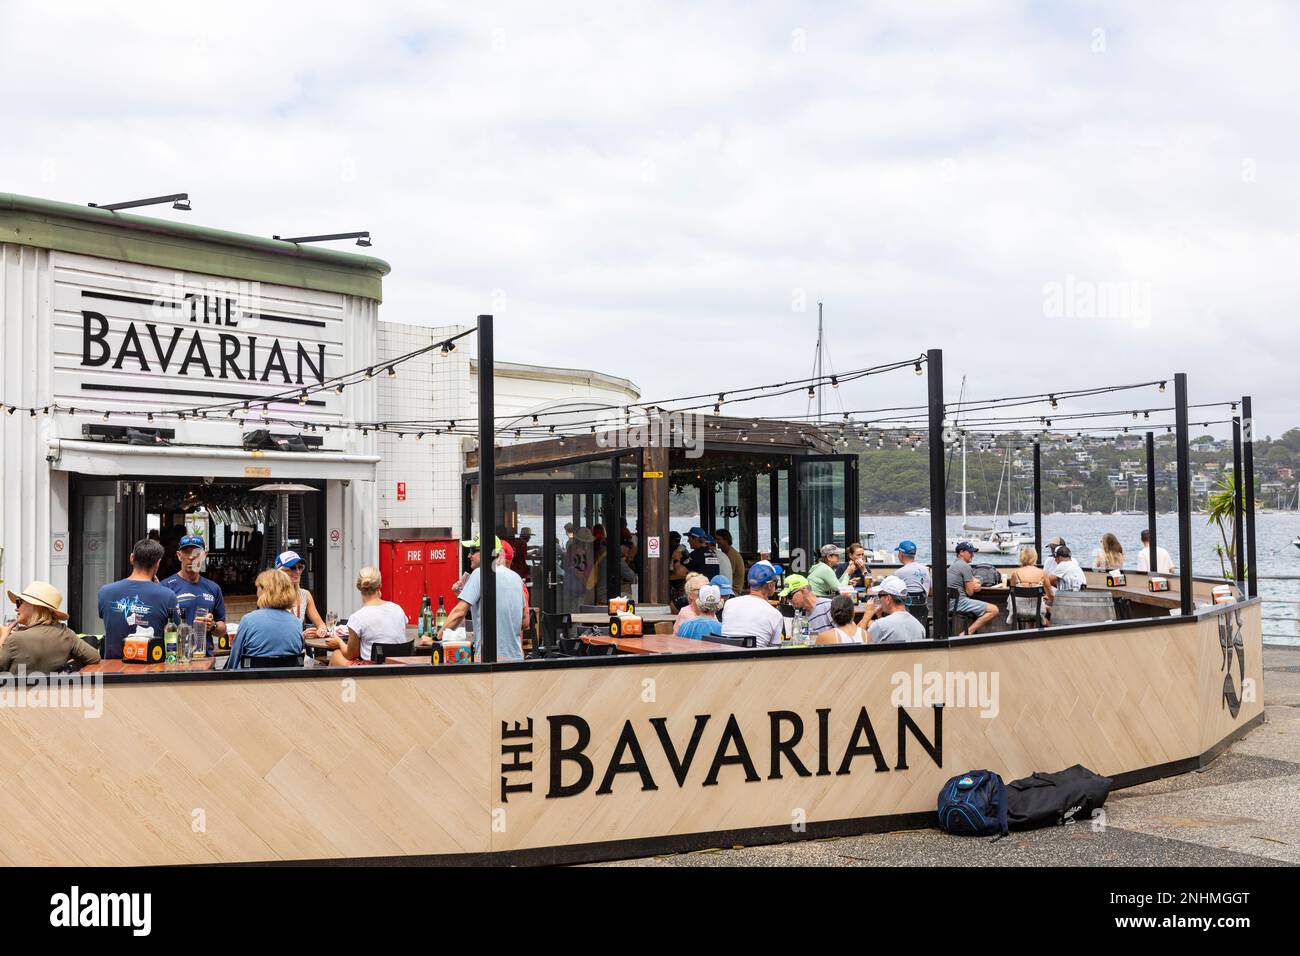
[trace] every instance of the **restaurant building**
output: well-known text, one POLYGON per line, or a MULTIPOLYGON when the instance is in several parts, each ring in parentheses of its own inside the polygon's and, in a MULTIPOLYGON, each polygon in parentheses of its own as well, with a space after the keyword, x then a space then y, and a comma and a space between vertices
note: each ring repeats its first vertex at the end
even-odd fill
MULTIPOLYGON (((0 496, 0 575, 11 588, 34 578, 49 580, 64 592, 74 628, 98 631, 96 592, 101 584, 124 575, 132 542, 155 533, 170 554, 184 527, 204 533, 209 546, 208 574, 225 589, 232 619, 253 605, 253 577, 286 543, 308 559, 304 582, 323 607, 344 609, 356 599, 351 584, 359 567, 376 563, 380 538, 459 537, 461 474, 470 439, 446 435, 415 442, 354 425, 432 415, 475 419, 476 367, 469 347, 444 356, 435 350, 396 366, 396 377, 380 374, 350 382, 341 390, 320 386, 353 371, 372 368, 464 330, 379 322, 385 262, 372 257, 21 196, 0 195, 0 326, 3 330, 0 496), (292 441, 288 447, 245 448, 246 436, 259 429, 292 441)), ((521 414, 572 402, 618 403, 640 397, 632 382, 595 372, 497 363, 501 410, 521 414)))

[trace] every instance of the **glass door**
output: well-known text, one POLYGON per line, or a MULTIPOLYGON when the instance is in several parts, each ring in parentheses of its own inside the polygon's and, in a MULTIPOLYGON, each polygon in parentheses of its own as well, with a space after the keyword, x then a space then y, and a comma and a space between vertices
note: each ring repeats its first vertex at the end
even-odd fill
POLYGON ((84 632, 98 633, 100 625, 96 593, 102 585, 130 574, 130 555, 135 542, 146 535, 144 482, 131 481, 78 480, 75 475, 72 482, 70 539, 69 602, 70 627, 84 632))
POLYGON ((822 545, 833 543, 842 548, 859 539, 857 460, 854 455, 802 456, 796 459, 799 539, 806 555, 807 566, 811 567, 822 545))
POLYGON ((585 609, 604 609, 610 596, 629 590, 622 564, 618 544, 618 531, 613 488, 550 491, 546 540, 555 558, 547 565, 552 569, 548 582, 547 611, 555 614, 580 613, 585 609))

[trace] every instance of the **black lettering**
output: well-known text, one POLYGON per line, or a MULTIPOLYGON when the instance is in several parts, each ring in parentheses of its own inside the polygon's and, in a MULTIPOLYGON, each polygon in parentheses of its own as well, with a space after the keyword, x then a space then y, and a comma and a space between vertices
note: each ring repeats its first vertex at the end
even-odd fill
POLYGON ((894 770, 909 770, 906 758, 906 730, 910 728, 914 736, 938 767, 942 767, 942 720, 943 704, 937 704, 933 706, 934 718, 934 736, 933 743, 926 739, 919 727, 902 707, 898 707, 898 759, 894 770))
POLYGON ((235 313, 234 307, 236 303, 235 299, 225 298, 226 311, 224 325, 228 327, 238 327, 238 323, 233 317, 235 313))
POLYGON ((591 761, 584 752, 591 739, 590 725, 583 719, 575 715, 555 715, 547 717, 550 730, 550 781, 546 799, 573 796, 581 793, 589 787, 594 777, 594 769, 591 761), (574 762, 580 770, 578 781, 568 786, 561 783, 564 762, 574 762), (577 732, 577 741, 570 747, 562 747, 562 735, 564 727, 573 727, 577 732))
POLYGON ((324 383, 325 344, 318 344, 318 364, 312 362, 306 351, 306 349, 302 343, 297 343, 297 384, 303 384, 303 367, 305 363, 311 370, 313 376, 320 385, 324 383))
POLYGON ((142 372, 152 371, 145 358, 142 346, 137 332, 134 323, 128 323, 127 329, 123 341, 113 365, 113 369, 121 369, 127 356, 130 355, 136 358, 142 372))
POLYGON ((661 717, 651 718, 650 722, 655 729, 664 752, 680 789, 684 784, 706 724, 710 720, 710 715, 696 715, 694 729, 683 758, 679 760, 676 749, 666 727, 667 718, 661 717))
POLYGON ((183 376, 187 374, 187 370, 196 357, 203 367, 204 371, 204 377, 210 378, 214 377, 204 349, 200 333, 196 330, 193 334, 189 348, 179 369, 178 374, 183 376))
POLYGON ((658 789, 654 781, 633 728, 632 722, 628 720, 625 724, 601 784, 596 791, 597 795, 612 793, 612 784, 615 776, 620 773, 637 772, 641 778, 641 791, 650 791, 658 789), (622 757, 625 750, 631 753, 632 758, 631 762, 623 762, 622 757))
POLYGON ((156 359, 162 371, 166 373, 182 332, 182 328, 177 327, 172 329, 172 336, 168 348, 164 351, 158 336, 156 324, 148 323, 146 327, 154 346, 156 359))
POLYGON ((248 380, 252 381, 256 379, 255 363, 256 343, 256 337, 253 335, 248 335, 248 380))
POLYGON ((106 340, 108 329, 108 323, 106 317, 100 313, 89 311, 83 311, 83 348, 82 365, 90 367, 102 366, 108 362, 111 352, 106 340), (91 352, 92 343, 99 346, 100 352, 97 357, 92 357, 91 352), (92 332, 92 324, 97 325, 97 330, 92 332))
POLYGON ((725 765, 740 764, 745 768, 745 782, 755 782, 761 779, 755 769, 734 714, 730 714, 718 745, 713 762, 703 785, 708 786, 716 785, 720 768, 725 765), (729 756, 726 752, 734 741, 738 753, 729 756))
POLYGON ((270 353, 260 381, 266 382, 273 367, 278 367, 282 375, 285 384, 293 384, 282 351, 279 340, 274 338, 270 353))
POLYGON ((818 767, 817 776, 830 775, 829 766, 829 753, 828 749, 829 735, 829 716, 831 712, 830 708, 821 708, 817 710, 819 728, 818 749, 818 767))
POLYGON ((876 772, 887 772, 889 768, 880 751, 879 744, 866 709, 862 707, 848 746, 845 752, 839 769, 836 771, 837 775, 845 775, 850 773, 850 768, 853 758, 857 756, 870 754, 874 756, 876 772), (858 741, 865 732, 869 746, 863 747, 859 746, 858 741))
POLYGON ((803 778, 812 775, 796 754, 794 748, 803 737, 803 725, 801 717, 796 712, 784 711, 773 711, 768 714, 770 721, 770 771, 768 779, 782 779, 781 766, 781 758, 783 753, 797 774, 803 778), (793 727, 791 739, 783 740, 781 736, 781 725, 788 722, 793 727))
POLYGON ((235 362, 241 350, 241 343, 237 337, 223 332, 219 337, 220 358, 219 358, 220 378, 228 378, 227 369, 239 380, 243 380, 244 376, 242 372, 235 362))

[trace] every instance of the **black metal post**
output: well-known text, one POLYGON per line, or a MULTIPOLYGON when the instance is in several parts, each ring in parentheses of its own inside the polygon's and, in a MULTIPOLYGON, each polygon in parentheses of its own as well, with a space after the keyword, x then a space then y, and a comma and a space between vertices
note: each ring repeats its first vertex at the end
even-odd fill
POLYGON ((479 455, 479 508, 480 578, 481 592, 479 622, 483 632, 479 638, 481 662, 493 663, 497 660, 496 627, 495 553, 495 454, 493 320, 492 315, 478 315, 477 320, 478 369, 479 455))
POLYGON ((1147 478, 1148 546, 1148 576, 1156 574, 1158 566, 1157 559, 1157 534, 1156 530, 1157 512, 1156 489, 1156 466, 1154 440, 1154 432, 1146 431, 1145 439, 1147 478))
POLYGON ((1244 572, 1245 566, 1243 520, 1242 439, 1240 416, 1234 415, 1232 419, 1233 443, 1233 507, 1234 579, 1239 588, 1244 588, 1245 576, 1244 572))
POLYGON ((948 639, 946 535, 946 500, 944 422, 945 416, 942 356, 942 349, 932 349, 927 351, 929 417, 929 476, 931 523, 931 551, 933 627, 931 636, 935 639, 948 639))
POLYGON ((1256 531, 1255 518, 1255 488, 1253 442, 1253 421, 1252 400, 1250 396, 1244 396, 1242 400, 1243 462, 1243 477, 1245 485, 1245 527, 1247 544, 1246 561, 1246 572, 1249 598, 1258 596, 1256 531))
POLYGON ((1190 464, 1187 382, 1185 373, 1176 373, 1175 378, 1176 437, 1178 508, 1179 568, 1181 613, 1186 616, 1192 615, 1194 607, 1192 588, 1192 566, 1190 464))
POLYGON ((1041 519, 1041 446, 1039 441, 1035 440, 1033 444, 1033 498, 1034 520, 1034 547, 1041 563, 1042 534, 1041 519))

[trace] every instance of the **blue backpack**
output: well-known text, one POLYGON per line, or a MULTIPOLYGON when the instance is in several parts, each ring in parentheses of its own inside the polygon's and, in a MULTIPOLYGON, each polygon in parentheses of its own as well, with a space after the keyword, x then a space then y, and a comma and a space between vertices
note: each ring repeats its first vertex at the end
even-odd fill
POLYGON ((1008 833, 1008 802, 1006 789, 1000 775, 986 770, 973 770, 952 778, 943 786, 938 798, 938 815, 940 828, 951 834, 974 836, 996 835, 1000 838, 1008 833))

